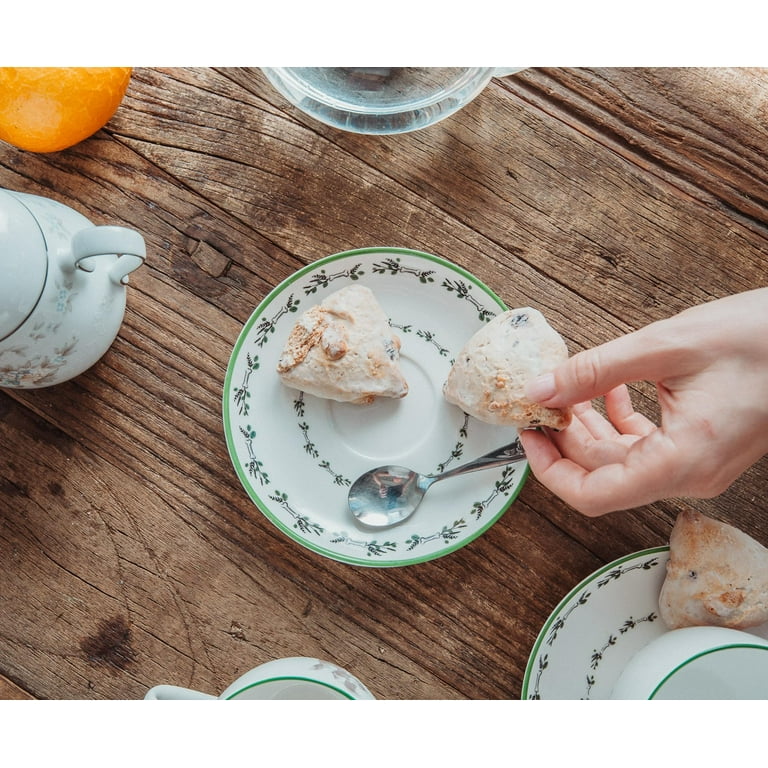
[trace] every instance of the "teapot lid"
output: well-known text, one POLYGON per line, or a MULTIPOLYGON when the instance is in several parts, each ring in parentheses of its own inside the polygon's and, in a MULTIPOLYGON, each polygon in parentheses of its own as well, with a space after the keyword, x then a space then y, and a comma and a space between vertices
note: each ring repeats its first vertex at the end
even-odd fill
POLYGON ((48 260, 45 239, 36 219, 14 194, 5 190, 0 190, 0 340, 4 339, 18 329, 32 312, 40 298, 46 282, 48 260))

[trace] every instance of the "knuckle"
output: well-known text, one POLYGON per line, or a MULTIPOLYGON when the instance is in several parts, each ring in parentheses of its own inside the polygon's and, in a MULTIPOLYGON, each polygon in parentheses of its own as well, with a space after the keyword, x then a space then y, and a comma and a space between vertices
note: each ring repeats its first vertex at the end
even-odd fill
POLYGON ((579 391, 594 391, 597 387, 600 378, 599 371, 600 373, 599 357, 595 350, 587 350, 576 355, 571 358, 571 375, 573 383, 579 391))

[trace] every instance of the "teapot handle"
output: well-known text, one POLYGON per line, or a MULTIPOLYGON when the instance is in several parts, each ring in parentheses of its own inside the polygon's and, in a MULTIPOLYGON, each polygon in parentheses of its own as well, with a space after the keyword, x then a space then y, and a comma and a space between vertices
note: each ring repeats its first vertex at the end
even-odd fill
POLYGON ((91 257, 108 254, 115 254, 119 257, 109 270, 109 278, 117 285, 127 284, 129 274, 142 265, 146 257, 146 246, 142 235, 134 230, 117 226, 94 226, 78 231, 72 239, 72 256, 71 269, 79 268, 89 272, 94 271, 94 265, 83 261, 91 257))
POLYGON ((144 696, 144 700, 206 700, 217 699, 214 696, 185 688, 171 685, 159 685, 150 689, 144 696))

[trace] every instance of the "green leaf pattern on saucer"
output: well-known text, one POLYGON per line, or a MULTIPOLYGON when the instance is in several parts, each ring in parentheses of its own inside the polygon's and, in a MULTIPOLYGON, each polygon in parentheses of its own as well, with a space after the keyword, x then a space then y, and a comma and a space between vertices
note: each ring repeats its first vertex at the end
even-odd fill
POLYGON ((625 664, 636 652, 651 640, 667 631, 658 613, 658 596, 666 571, 669 547, 659 547, 635 553, 608 564, 577 585, 558 605, 540 632, 529 659, 523 683, 522 699, 609 699, 614 684, 625 664))
MULTIPOLYGON (((379 444, 346 450, 343 440, 336 439, 337 406, 281 385, 274 367, 297 315, 350 281, 362 281, 377 295, 402 341, 401 356, 409 349, 420 374, 412 374, 420 384, 425 410, 435 410, 437 417, 424 428, 435 431, 434 445, 417 446, 420 453, 431 455, 431 466, 419 465, 421 471, 441 472, 459 460, 468 460, 510 440, 510 431, 484 425, 442 401, 441 384, 461 346, 480 327, 506 308, 500 299, 468 273, 443 259, 402 248, 363 249, 322 259, 283 282, 258 307, 240 334, 227 370, 223 400, 225 432, 230 455, 241 482, 257 506, 278 527, 302 545, 325 556, 357 565, 394 566, 424 562, 468 544, 500 517, 519 492, 527 474, 526 463, 472 474, 474 480, 455 479, 453 489, 476 487, 473 497, 457 497, 461 508, 454 508, 455 493, 444 498, 452 500, 429 514, 420 510, 411 523, 374 534, 354 521, 345 504, 350 483, 364 470, 383 463, 401 463, 396 453, 381 460, 363 458, 367 450, 378 450, 379 444), (296 471, 286 474, 285 463, 296 464, 296 471), (302 477, 313 485, 310 493, 302 477)), ((398 422, 407 431, 409 418, 377 413, 372 406, 343 406, 357 409, 357 429, 365 431, 367 418, 376 430, 398 422)), ((416 444, 424 437, 417 431, 409 440, 416 444)), ((381 407, 403 408, 395 404, 381 407)))

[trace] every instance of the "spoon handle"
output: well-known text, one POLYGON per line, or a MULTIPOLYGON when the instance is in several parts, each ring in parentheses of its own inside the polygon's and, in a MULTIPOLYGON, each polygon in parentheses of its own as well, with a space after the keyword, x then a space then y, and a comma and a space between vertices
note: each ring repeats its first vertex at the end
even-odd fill
POLYGON ((450 470, 448 470, 436 476, 430 476, 434 482, 462 474, 492 467, 504 465, 523 460, 527 457, 518 436, 514 442, 479 457, 472 461, 450 470))

